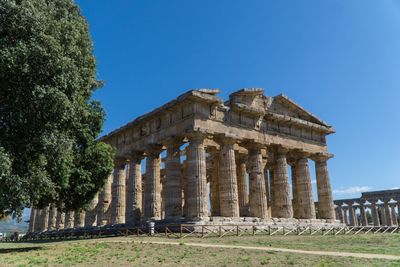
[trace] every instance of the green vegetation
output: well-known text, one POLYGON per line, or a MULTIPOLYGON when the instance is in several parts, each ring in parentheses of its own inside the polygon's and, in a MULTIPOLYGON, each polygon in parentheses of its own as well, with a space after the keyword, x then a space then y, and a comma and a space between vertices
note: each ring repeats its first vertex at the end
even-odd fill
MULTIPOLYGON (((369 248, 388 244, 399 245, 399 236, 383 236, 367 235, 359 241, 352 236, 339 237, 338 239, 317 237, 283 237, 273 236, 239 237, 177 240, 165 238, 144 238, 130 237, 108 238, 92 240, 69 241, 42 243, 0 243, 0 266, 52 266, 56 265, 71 266, 89 265, 94 266, 221 266, 400 266, 400 261, 396 261, 347 257, 320 256, 304 254, 249 250, 242 249, 194 247, 186 244, 190 242, 215 243, 256 246, 266 246, 295 247, 301 249, 312 249, 317 250, 319 244, 322 250, 326 249, 332 251, 347 251, 351 243, 360 249, 363 245, 369 248), (177 245, 143 243, 152 240, 156 241, 177 242, 177 245), (390 239, 391 241, 379 242, 375 244, 380 239, 390 239), (255 238, 255 242, 251 242, 251 238, 255 238), (343 242, 343 248, 339 245, 343 242), (295 241, 300 244, 294 245, 295 241)), ((380 254, 394 254, 392 248, 381 247, 380 254)))
POLYGON ((93 47, 87 23, 73 0, 0 0, 0 218, 4 218, 8 215, 20 216, 23 208, 32 205, 42 207, 54 202, 60 207, 63 202, 66 209, 79 209, 91 200, 96 192, 101 188, 112 169, 112 148, 96 140, 101 130, 105 115, 100 103, 91 100, 92 93, 102 85, 96 78, 96 63, 93 54, 93 47))

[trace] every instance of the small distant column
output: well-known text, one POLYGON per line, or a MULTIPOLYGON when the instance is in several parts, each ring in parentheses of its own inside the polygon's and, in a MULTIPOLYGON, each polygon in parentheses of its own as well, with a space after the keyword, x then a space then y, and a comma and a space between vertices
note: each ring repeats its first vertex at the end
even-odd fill
POLYGON ((65 211, 64 213, 61 209, 57 210, 57 215, 56 224, 57 230, 61 230, 65 228, 65 211))
POLYGON ((125 214, 126 192, 126 172, 125 168, 126 164, 126 159, 119 158, 115 160, 114 177, 113 175, 112 191, 111 214, 110 220, 112 225, 117 224, 125 224, 125 214))
POLYGON ((297 162, 296 167, 296 185, 297 195, 298 201, 297 218, 302 219, 316 219, 315 207, 313 197, 312 187, 310 173, 309 169, 308 160, 305 154, 301 154, 300 158, 297 162))
POLYGON ((386 200, 385 202, 384 200, 384 211, 385 215, 386 223, 387 226, 391 226, 393 225, 392 216, 390 208, 389 203, 390 200, 386 200))
POLYGON ((80 211, 75 211, 74 220, 74 227, 76 228, 80 228, 84 227, 85 223, 86 211, 84 210, 78 210, 80 211))
POLYGON ((67 230, 68 228, 72 228, 74 227, 73 223, 74 225, 74 211, 70 210, 68 210, 67 212, 66 210, 65 217, 65 224, 64 226, 67 230))
POLYGON ((269 215, 274 218, 274 214, 276 214, 275 210, 276 210, 274 199, 275 195, 274 179, 275 181, 274 174, 275 165, 272 160, 267 163, 268 168, 269 178, 270 193, 268 201, 269 211, 269 215))
POLYGON ((181 166, 180 153, 181 139, 169 139, 166 144, 167 150, 167 156, 165 164, 166 177, 165 184, 165 215, 166 219, 178 219, 182 217, 182 202, 181 191, 182 187, 181 182, 181 166))
POLYGON ((112 189, 113 174, 110 174, 110 175, 107 179, 103 189, 100 192, 98 199, 98 203, 97 226, 102 226, 107 225, 110 221, 110 207, 112 195, 111 193, 112 189))
POLYGON ((381 225, 380 222, 378 210, 378 208, 376 204, 376 201, 374 200, 369 201, 371 204, 371 214, 374 227, 375 226, 379 226, 381 225))
POLYGON ((208 198, 207 191, 206 168, 206 158, 204 144, 205 134, 198 132, 194 132, 189 138, 189 143, 187 157, 187 196, 187 217, 200 219, 208 217, 208 198))
POLYGON ((268 206, 266 194, 265 179, 263 172, 263 162, 261 150, 263 146, 260 144, 252 143, 248 145, 249 155, 248 165, 249 177, 249 201, 250 217, 257 217, 262 219, 266 219, 269 217, 268 210, 268 206))
POLYGON ((361 222, 362 226, 366 226, 368 225, 368 221, 367 219, 365 207, 364 203, 360 203, 360 214, 361 222))
POLYGON ((49 210, 48 230, 51 231, 56 230, 57 226, 56 228, 57 210, 55 204, 51 204, 49 210))
POLYGON ((291 161, 290 164, 291 168, 292 182, 292 187, 293 205, 293 217, 296 218, 300 218, 299 213, 299 197, 297 185, 297 164, 295 161, 291 161))
POLYGON ((239 201, 239 212, 241 217, 248 216, 249 199, 247 187, 247 181, 246 162, 247 159, 245 154, 238 154, 236 158, 237 174, 238 191, 239 201))
POLYGON ((349 225, 349 219, 348 212, 347 212, 349 208, 348 206, 344 206, 346 207, 342 207, 343 213, 343 219, 345 220, 343 220, 346 225, 349 225))
POLYGON ((398 226, 398 223, 396 211, 396 203, 394 203, 390 205, 392 217, 392 225, 397 226, 398 226))
POLYGON ((40 232, 43 231, 47 231, 48 227, 49 209, 49 207, 46 207, 40 210, 40 215, 38 225, 38 229, 40 232))
POLYGON ((129 164, 129 174, 127 184, 126 209, 126 223, 129 225, 134 225, 139 223, 143 212, 142 209, 142 184, 143 180, 142 179, 141 162, 143 158, 143 152, 137 152, 132 154, 129 164))
POLYGON ((30 219, 28 228, 28 232, 31 233, 36 231, 35 228, 35 221, 37 218, 37 209, 32 206, 31 209, 30 219))
POLYGON ((147 155, 146 160, 145 195, 145 201, 144 203, 145 207, 144 212, 144 216, 146 219, 157 220, 161 219, 161 184, 160 177, 161 173, 160 168, 161 161, 160 160, 160 154, 163 147, 155 145, 149 148, 146 152, 147 155))
POLYGON ((235 152, 233 147, 236 141, 233 139, 225 137, 222 137, 220 141, 221 145, 219 161, 219 176, 220 180, 219 186, 220 198, 221 216, 226 217, 240 217, 239 210, 238 190, 237 181, 237 177, 235 157, 235 152))
POLYGON ((356 216, 355 211, 353 205, 353 203, 349 203, 348 206, 349 204, 348 208, 349 212, 349 225, 351 226, 355 226, 357 225, 356 220, 356 216))
POLYGON ((208 148, 208 152, 211 157, 211 161, 212 167, 211 165, 210 184, 210 193, 211 215, 214 216, 219 216, 221 215, 220 210, 219 187, 219 151, 214 148, 208 148))
POLYGON ((86 210, 85 223, 85 227, 92 227, 97 225, 98 208, 99 200, 99 193, 96 193, 94 197, 90 203, 87 212, 86 210))
POLYGON ((317 183, 318 199, 318 203, 319 217, 322 219, 326 219, 335 220, 334 206, 331 186, 327 163, 328 160, 333 157, 333 155, 327 154, 317 154, 312 156, 312 158, 315 162, 316 179, 317 183))
POLYGON ((335 209, 336 213, 336 217, 339 221, 340 220, 341 223, 344 223, 343 214, 342 208, 341 206, 337 206, 335 209))
POLYGON ((291 202, 290 191, 290 187, 288 179, 288 169, 286 157, 288 150, 281 148, 276 149, 275 157, 276 159, 274 173, 274 207, 272 216, 279 218, 293 218, 293 211, 291 202))
POLYGON ((383 204, 379 205, 379 211, 381 222, 381 226, 387 226, 386 214, 384 206, 382 205, 383 204))

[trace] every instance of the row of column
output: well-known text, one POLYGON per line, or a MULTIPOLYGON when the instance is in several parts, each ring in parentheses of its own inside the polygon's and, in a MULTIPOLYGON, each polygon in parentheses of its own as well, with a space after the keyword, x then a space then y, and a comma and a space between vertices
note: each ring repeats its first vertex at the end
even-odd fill
POLYGON ((371 224, 375 226, 395 226, 399 225, 398 203, 390 203, 388 200, 383 202, 383 204, 379 204, 374 201, 368 201, 372 204, 361 203, 357 205, 352 205, 355 203, 347 203, 346 202, 347 206, 337 206, 336 208, 337 218, 347 225, 354 226, 367 226, 371 224), (370 208, 371 212, 371 222, 368 221, 367 214, 367 208, 370 208), (359 210, 359 214, 357 214, 357 210, 359 210))
MULTIPOLYGON (((85 226, 100 226, 108 224, 134 224, 144 220, 158 220, 162 219, 173 220, 184 217, 191 220, 202 219, 209 217, 208 199, 210 194, 211 216, 234 217, 250 216, 265 219, 272 217, 283 218, 316 219, 316 210, 314 205, 311 180, 307 154, 290 151, 281 147, 273 147, 274 156, 265 163, 262 153, 265 146, 254 142, 242 143, 248 150, 248 155, 237 154, 234 148, 237 140, 226 137, 215 138, 220 145, 219 151, 212 147, 206 149, 204 142, 207 136, 201 133, 194 133, 188 137, 189 141, 185 162, 181 164, 180 148, 182 139, 170 139, 165 142, 167 153, 165 164, 165 184, 161 185, 161 159, 162 145, 148 146, 145 151, 132 153, 129 158, 115 159, 115 169, 103 188, 94 198, 87 212, 83 211, 75 214, 71 211, 64 214, 51 208, 39 210, 33 209, 31 216, 32 229, 57 229, 85 226), (141 163, 146 154, 146 173, 142 184, 141 163), (288 162, 291 166, 293 194, 290 189, 288 170, 288 162), (207 154, 211 159, 211 165, 207 174, 206 158, 207 154), (210 192, 206 189, 208 181, 210 182, 210 192), (128 175, 125 171, 128 163, 128 175), (249 179, 247 184, 247 174, 249 179)), ((327 164, 328 156, 322 155, 310 155, 315 162, 318 193, 318 208, 319 218, 334 220, 335 214, 327 164)))

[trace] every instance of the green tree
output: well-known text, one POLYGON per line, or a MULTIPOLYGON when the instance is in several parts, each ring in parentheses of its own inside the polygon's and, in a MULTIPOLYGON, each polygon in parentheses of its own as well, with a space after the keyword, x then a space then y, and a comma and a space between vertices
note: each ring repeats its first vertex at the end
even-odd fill
POLYGON ((113 151, 111 147, 98 141, 105 115, 101 103, 91 100, 92 93, 102 85, 96 78, 96 62, 93 53, 93 47, 86 20, 73 0, 0 0, 0 212, 20 217, 23 208, 32 204, 40 208, 54 202, 61 208, 63 202, 67 209, 75 209, 84 207, 104 183, 112 168, 113 151))

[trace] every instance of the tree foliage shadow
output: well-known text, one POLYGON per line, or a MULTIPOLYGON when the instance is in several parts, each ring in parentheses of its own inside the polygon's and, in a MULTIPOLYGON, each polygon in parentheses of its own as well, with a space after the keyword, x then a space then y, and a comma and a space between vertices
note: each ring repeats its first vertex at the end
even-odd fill
POLYGON ((0 248, 0 254, 15 253, 25 252, 34 251, 42 249, 42 247, 37 246, 35 247, 31 247, 15 248, 0 248))

